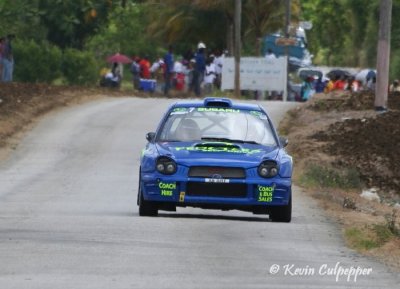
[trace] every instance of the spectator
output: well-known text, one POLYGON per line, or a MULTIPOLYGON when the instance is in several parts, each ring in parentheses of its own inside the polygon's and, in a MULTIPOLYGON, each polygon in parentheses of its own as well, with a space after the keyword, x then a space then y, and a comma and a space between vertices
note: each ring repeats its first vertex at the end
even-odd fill
POLYGON ((145 57, 141 59, 139 63, 140 69, 140 77, 144 79, 150 79, 151 75, 150 70, 151 65, 149 59, 150 58, 146 55, 145 57))
POLYGON ((367 87, 367 89, 369 85, 368 84, 373 81, 374 76, 376 79, 376 72, 374 70, 370 70, 370 72, 369 70, 366 76, 365 81, 367 87))
POLYGON ((111 86, 114 87, 119 87, 120 85, 121 79, 122 79, 120 67, 118 63, 114 63, 111 72, 111 78, 110 78, 112 83, 111 86))
POLYGON ((211 57, 207 59, 206 64, 204 81, 205 85, 204 86, 204 90, 206 94, 212 94, 213 92, 213 88, 216 75, 215 70, 215 65, 213 62, 213 58, 211 57))
POLYGON ((390 84, 389 91, 392 92, 400 92, 400 88, 399 81, 397 78, 396 81, 395 79, 391 85, 390 84))
POLYGON ((0 40, 0 80, 2 80, 3 64, 3 54, 5 43, 5 37, 1 37, 0 40))
POLYGON ((274 53, 273 53, 271 49, 268 49, 267 51, 267 55, 266 53, 265 58, 271 60, 276 59, 276 57, 274 53))
POLYGON ((373 91, 375 91, 376 83, 376 76, 373 76, 369 81, 368 79, 367 85, 367 89, 373 91))
POLYGON ((312 76, 310 76, 306 78, 302 85, 301 92, 301 97, 302 101, 306 101, 310 99, 315 92, 315 90, 313 86, 313 80, 314 80, 312 76))
POLYGON ((185 75, 185 82, 187 85, 187 92, 189 92, 193 90, 193 78, 195 62, 195 59, 191 59, 187 64, 186 66, 185 75))
POLYGON ((132 72, 133 78, 133 88, 137 90, 141 89, 140 88, 140 64, 139 66, 140 58, 138 57, 134 57, 134 61, 132 63, 130 69, 131 74, 132 72))
POLYGON ((165 84, 164 89, 164 95, 167 96, 169 95, 169 91, 171 88, 171 83, 174 71, 174 62, 173 49, 172 45, 170 45, 168 51, 164 57, 164 68, 165 66, 164 75, 165 84))
POLYGON ((116 88, 120 86, 121 78, 121 77, 120 71, 118 63, 113 63, 112 69, 109 71, 104 75, 104 80, 99 83, 103 86, 116 88))
POLYGON ((158 57, 156 61, 154 61, 150 68, 151 77, 157 79, 157 75, 163 68, 164 62, 162 58, 158 57))
POLYGON ((174 66, 174 85, 176 89, 181 91, 182 90, 184 89, 185 81, 184 68, 183 61, 183 57, 179 56, 179 58, 175 61, 174 66))
POLYGON ((334 87, 334 79, 329 79, 326 84, 325 88, 324 89, 324 93, 328 93, 332 91, 333 91, 334 87))
POLYGON ((206 45, 202 42, 201 41, 198 45, 198 50, 196 54, 195 55, 195 64, 193 74, 193 80, 192 78, 193 84, 193 89, 195 93, 195 95, 199 97, 201 94, 201 83, 202 83, 204 79, 205 67, 205 51, 206 45))
POLYGON ((322 80, 322 76, 320 76, 315 82, 314 87, 315 85, 315 92, 318 93, 323 93, 326 87, 326 82, 322 80))
POLYGON ((336 76, 336 81, 335 79, 333 90, 344 90, 346 85, 347 85, 346 79, 347 78, 343 75, 339 76, 336 76))
POLYGON ((163 90, 163 85, 164 79, 163 81, 164 67, 164 62, 162 58, 158 58, 152 65, 150 69, 151 77, 156 80, 156 89, 158 92, 162 92, 163 90))
POLYGON ((357 92, 359 89, 359 84, 357 80, 356 80, 354 76, 352 76, 348 78, 347 83, 345 87, 345 91, 346 90, 353 92, 357 92))
POLYGON ((2 81, 5 82, 11 82, 13 79, 14 61, 13 57, 12 40, 13 40, 15 36, 11 34, 9 34, 6 39, 4 44, 2 56, 3 59, 2 64, 3 62, 2 81))
POLYGON ((222 75, 222 70, 223 64, 224 54, 222 54, 220 50, 217 50, 216 53, 214 60, 215 70, 215 84, 218 89, 222 88, 221 87, 222 75))

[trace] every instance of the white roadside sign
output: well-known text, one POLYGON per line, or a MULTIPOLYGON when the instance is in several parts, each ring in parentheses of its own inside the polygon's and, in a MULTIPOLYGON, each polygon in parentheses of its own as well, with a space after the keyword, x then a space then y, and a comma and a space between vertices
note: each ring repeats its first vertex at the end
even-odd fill
MULTIPOLYGON (((287 70, 287 62, 286 57, 273 58, 273 59, 250 57, 243 57, 240 61, 240 88, 243 90, 249 90, 270 91, 274 90, 279 91, 284 91, 286 86, 287 70)), ((230 57, 226 57, 223 62, 222 75, 222 82, 221 89, 224 90, 234 89, 234 75, 235 73, 234 58, 230 57)))

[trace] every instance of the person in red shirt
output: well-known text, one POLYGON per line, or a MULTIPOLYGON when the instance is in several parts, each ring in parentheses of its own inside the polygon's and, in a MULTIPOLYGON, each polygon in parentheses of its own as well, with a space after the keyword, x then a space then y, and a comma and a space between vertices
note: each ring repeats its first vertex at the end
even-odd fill
POLYGON ((140 60, 139 64, 140 68, 140 77, 144 79, 150 79, 151 77, 150 66, 151 68, 150 60, 149 62, 148 56, 145 56, 144 58, 140 60))
POLYGON ((347 85, 345 78, 345 76, 339 76, 341 77, 337 77, 337 79, 334 83, 334 87, 332 88, 335 90, 344 90, 346 83, 347 85))

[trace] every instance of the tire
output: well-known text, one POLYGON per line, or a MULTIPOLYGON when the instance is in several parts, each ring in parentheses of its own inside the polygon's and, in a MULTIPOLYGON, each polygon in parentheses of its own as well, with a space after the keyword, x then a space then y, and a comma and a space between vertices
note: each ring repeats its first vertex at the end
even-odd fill
POLYGON ((292 208, 292 199, 290 196, 289 202, 287 205, 281 206, 277 206, 271 207, 270 215, 269 216, 273 223, 274 222, 284 222, 288 223, 291 222, 292 208))
POLYGON ((139 200, 139 216, 157 216, 158 214, 158 210, 157 206, 153 203, 149 201, 144 200, 143 194, 139 184, 138 198, 139 200))

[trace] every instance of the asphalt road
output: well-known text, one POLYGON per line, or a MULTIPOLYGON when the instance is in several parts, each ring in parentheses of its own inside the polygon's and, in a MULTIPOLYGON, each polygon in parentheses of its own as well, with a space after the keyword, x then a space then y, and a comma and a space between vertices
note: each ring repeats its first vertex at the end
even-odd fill
MULTIPOLYGON (((291 224, 270 223, 267 218, 236 211, 226 212, 181 208, 175 213, 162 213, 156 218, 139 217, 136 203, 139 157, 145 142, 145 133, 154 130, 163 112, 172 101, 166 99, 112 98, 89 103, 51 114, 44 119, 27 135, 9 158, 0 162, 0 288, 9 289, 124 288, 308 288, 399 288, 400 279, 381 264, 360 256, 345 247, 338 228, 326 218, 315 202, 304 195, 297 187, 294 191, 293 219, 291 224), (350 275, 355 267, 359 267, 358 276, 350 275)), ((293 103, 265 102, 263 104, 277 122, 293 103)))

